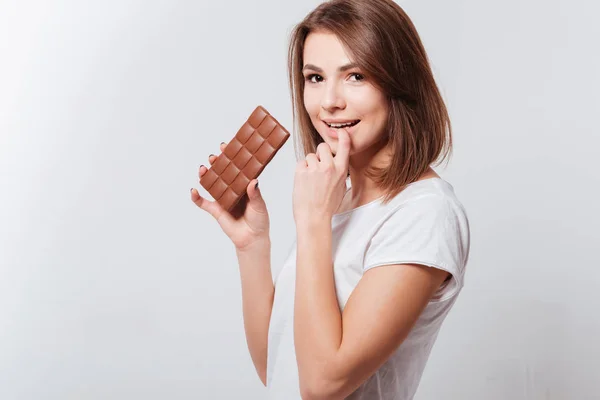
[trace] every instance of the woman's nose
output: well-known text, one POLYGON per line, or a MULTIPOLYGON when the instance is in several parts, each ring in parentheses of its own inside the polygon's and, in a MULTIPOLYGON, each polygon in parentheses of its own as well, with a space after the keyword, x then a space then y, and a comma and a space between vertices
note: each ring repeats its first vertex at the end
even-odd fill
POLYGON ((327 85, 323 93, 321 101, 321 105, 323 109, 330 110, 336 108, 345 108, 345 102, 343 94, 341 90, 337 84, 334 83, 327 85))

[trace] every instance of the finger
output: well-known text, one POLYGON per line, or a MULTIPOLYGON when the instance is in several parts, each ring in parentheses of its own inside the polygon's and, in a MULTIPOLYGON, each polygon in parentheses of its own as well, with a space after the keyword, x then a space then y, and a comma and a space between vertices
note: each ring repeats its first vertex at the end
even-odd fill
POLYGON ((349 135, 345 129, 338 129, 338 144, 336 154, 334 160, 338 167, 343 170, 347 172, 348 166, 350 149, 351 145, 351 141, 349 135))
POLYGON ((306 161, 308 169, 309 168, 317 168, 319 161, 315 153, 310 153, 306 156, 306 161))
POLYGON ((318 159, 322 162, 326 162, 328 163, 333 162, 333 155, 331 149, 331 148, 327 143, 323 142, 318 145, 317 150, 317 155, 318 159))
POLYGON ((306 158, 305 158, 297 161, 296 166, 296 171, 302 171, 307 169, 308 168, 308 164, 306 160, 306 158))
POLYGON ((194 187, 191 190, 191 200, 200 208, 206 211, 210 214, 217 220, 222 213, 223 209, 217 202, 213 202, 206 199, 200 195, 198 191, 194 187))
MULTIPOLYGON (((209 162, 210 165, 214 164, 214 163, 218 157, 216 155, 212 154, 210 154, 208 158, 209 162)), ((225 149, 227 145, 227 143, 225 142, 221 142, 220 146, 220 150, 222 153, 225 149)))
POLYGON ((208 168, 206 166, 202 165, 200 165, 199 170, 199 178, 203 178, 202 177, 208 170, 208 168))
POLYGON ((261 213, 267 213, 266 205, 264 200, 261 194, 260 189, 258 185, 258 180, 254 179, 255 180, 250 181, 247 187, 247 191, 248 195, 250 202, 249 200, 248 206, 253 208, 256 212, 261 213))

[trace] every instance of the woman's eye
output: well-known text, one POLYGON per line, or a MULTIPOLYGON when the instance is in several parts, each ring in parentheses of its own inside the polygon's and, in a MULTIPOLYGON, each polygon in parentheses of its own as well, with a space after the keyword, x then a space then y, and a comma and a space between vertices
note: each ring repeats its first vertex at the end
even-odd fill
MULTIPOLYGON (((308 81, 312 83, 318 83, 323 81, 323 77, 317 74, 310 74, 305 77, 305 80, 308 81)), ((354 73, 349 75, 354 78, 356 78, 353 80, 357 81, 361 81, 365 79, 364 75, 363 75, 359 73, 354 73)))
POLYGON ((319 75, 315 74, 311 74, 305 77, 306 81, 308 81, 312 83, 316 83, 321 81, 322 79, 323 78, 319 75), (314 80, 315 78, 316 80, 316 81, 314 80))

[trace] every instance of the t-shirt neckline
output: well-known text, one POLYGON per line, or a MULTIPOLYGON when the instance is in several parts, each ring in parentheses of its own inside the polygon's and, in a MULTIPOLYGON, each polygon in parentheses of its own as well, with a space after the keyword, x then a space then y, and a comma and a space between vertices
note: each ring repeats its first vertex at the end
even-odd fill
MULTIPOLYGON (((382 196, 367 203, 352 209, 339 213, 333 214, 331 218, 335 218, 339 216, 343 216, 353 212, 357 210, 359 210, 377 203, 381 202, 385 196, 386 195, 382 195, 382 196)), ((418 183, 423 182, 434 180, 444 180, 440 177, 433 177, 431 178, 427 178, 422 180, 416 181, 406 185, 406 187, 408 187, 414 185, 418 183)), ((346 195, 351 188, 348 188, 345 193, 344 196, 346 195)))

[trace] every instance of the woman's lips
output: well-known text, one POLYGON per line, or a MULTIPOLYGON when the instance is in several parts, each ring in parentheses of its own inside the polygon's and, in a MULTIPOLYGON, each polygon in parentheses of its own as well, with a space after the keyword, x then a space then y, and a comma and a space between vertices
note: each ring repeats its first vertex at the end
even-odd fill
POLYGON ((362 121, 359 121, 357 124, 349 127, 341 128, 332 128, 324 122, 323 123, 327 132, 330 137, 334 138, 338 138, 338 132, 341 130, 345 130, 349 135, 353 134, 362 121))
POLYGON ((361 119, 354 119, 356 120, 336 121, 332 121, 322 120, 329 126, 335 128, 342 128, 348 126, 348 127, 353 126, 359 123, 361 119))

